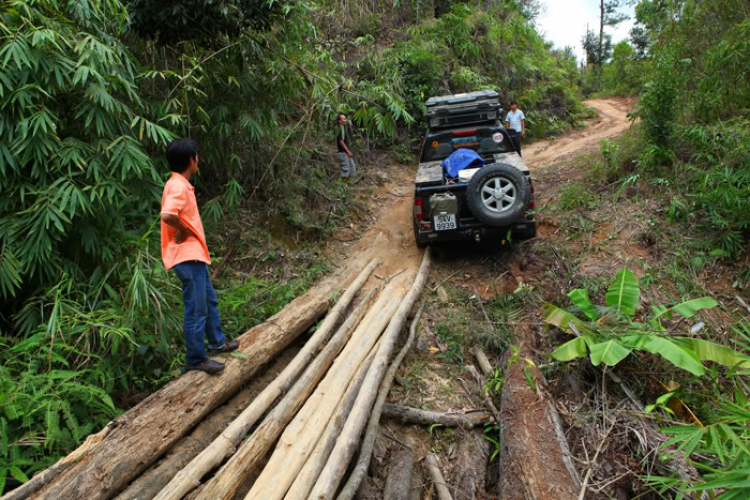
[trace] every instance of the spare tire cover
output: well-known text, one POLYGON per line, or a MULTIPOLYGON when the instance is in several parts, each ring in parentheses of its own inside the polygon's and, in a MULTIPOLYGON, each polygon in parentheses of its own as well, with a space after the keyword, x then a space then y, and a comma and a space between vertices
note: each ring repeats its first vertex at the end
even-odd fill
POLYGON ((531 201, 531 193, 529 184, 522 173, 516 168, 508 164, 494 163, 483 167, 473 175, 468 185, 466 193, 468 207, 472 213, 479 221, 494 227, 506 226, 515 222, 526 212, 531 201))

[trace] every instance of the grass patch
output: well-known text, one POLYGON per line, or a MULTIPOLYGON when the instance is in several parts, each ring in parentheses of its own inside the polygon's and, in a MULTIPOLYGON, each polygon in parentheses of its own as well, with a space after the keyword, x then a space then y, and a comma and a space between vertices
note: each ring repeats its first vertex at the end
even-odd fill
POLYGON ((568 211, 578 209, 592 209, 598 207, 600 203, 599 197, 592 191, 591 186, 580 182, 571 182, 561 188, 559 194, 560 200, 558 206, 563 210, 568 211))

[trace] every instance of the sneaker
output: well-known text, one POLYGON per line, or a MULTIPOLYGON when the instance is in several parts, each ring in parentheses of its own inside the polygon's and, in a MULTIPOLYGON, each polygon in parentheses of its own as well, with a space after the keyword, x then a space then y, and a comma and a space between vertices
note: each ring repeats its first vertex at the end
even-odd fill
POLYGON ((220 372, 224 369, 224 364, 210 359, 194 365, 186 364, 186 371, 196 370, 199 371, 203 371, 209 374, 216 374, 220 372))
POLYGON ((239 342, 236 340, 232 340, 234 341, 226 342, 220 347, 215 349, 209 348, 210 352, 216 354, 221 353, 225 353, 237 350, 239 346, 239 342))

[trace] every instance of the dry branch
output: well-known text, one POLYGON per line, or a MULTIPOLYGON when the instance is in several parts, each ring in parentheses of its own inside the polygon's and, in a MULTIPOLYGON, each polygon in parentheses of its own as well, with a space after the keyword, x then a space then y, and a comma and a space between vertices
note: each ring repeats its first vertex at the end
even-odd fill
MULTIPOLYGON (((284 370, 207 448, 191 461, 189 465, 179 472, 155 498, 157 500, 179 500, 199 484, 201 478, 208 472, 220 464, 227 456, 231 454, 250 428, 258 421, 279 396, 287 392, 296 381, 304 368, 312 361, 319 349, 339 322, 356 295, 380 262, 375 258, 365 268, 348 288, 328 314, 325 319, 295 358, 284 370)), ((342 328, 330 342, 336 344, 326 351, 331 360, 322 359, 318 364, 321 370, 327 367, 343 345, 346 338, 356 324, 349 323, 349 328, 342 328)), ((373 291, 363 302, 368 304, 373 291)), ((313 379, 318 374, 309 374, 313 379)))
POLYGON ((438 500, 452 500, 452 498, 446 483, 438 466, 438 461, 435 455, 431 453, 425 457, 425 462, 436 489, 438 500))
MULTIPOLYGON (((401 299, 396 282, 392 282, 383 292, 352 335, 351 339, 315 391, 283 432, 270 459, 246 497, 261 500, 280 500, 291 485, 320 438, 346 389, 346 385, 341 381, 348 381, 352 379, 377 341, 398 306, 401 299)), ((245 475, 246 461, 237 453, 208 486, 214 485, 214 491, 222 493, 198 497, 207 500, 215 500, 229 498, 233 495, 222 492, 229 491, 230 483, 237 480, 235 475, 245 475), (221 474, 234 460, 236 473, 221 474)))
POLYGON ((372 366, 368 373, 353 410, 329 459, 309 497, 316 500, 331 499, 335 493, 342 479, 348 464, 358 444, 361 433, 368 420, 369 415, 377 394, 377 390, 382 380, 397 339, 407 319, 407 315, 418 298, 428 277, 431 259, 431 252, 429 248, 425 253, 420 268, 410 289, 390 323, 384 335, 384 341, 380 347, 372 366))
POLYGON ((409 331, 409 335, 404 345, 388 369, 378 393, 377 397, 364 438, 357 464, 339 495, 337 500, 351 500, 358 490, 360 484, 369 465, 376 437, 382 410, 391 387, 397 370, 410 348, 416 336, 417 329, 424 305, 420 305, 412 321, 409 331))
POLYGON ((255 372, 308 328, 329 308, 330 300, 336 290, 348 285, 353 275, 340 282, 331 277, 293 301, 266 322, 253 328, 241 336, 238 353, 244 354, 243 358, 228 358, 223 373, 211 376, 201 372, 191 371, 176 379, 109 424, 109 432, 102 440, 84 453, 74 451, 78 459, 74 465, 55 476, 42 490, 32 497, 36 499, 96 500, 110 498, 118 493, 135 477, 148 467, 209 413, 235 393, 255 372))
POLYGON ((460 427, 468 429, 482 425, 487 422, 492 420, 490 415, 483 411, 457 412, 441 412, 425 410, 386 403, 382 415, 383 417, 399 421, 405 423, 424 425, 440 424, 449 427, 460 427))

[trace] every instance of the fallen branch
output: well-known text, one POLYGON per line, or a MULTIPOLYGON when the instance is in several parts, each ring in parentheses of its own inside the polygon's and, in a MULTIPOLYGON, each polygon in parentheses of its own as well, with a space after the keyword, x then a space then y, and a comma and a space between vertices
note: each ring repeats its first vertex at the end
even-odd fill
MULTIPOLYGON (((294 359, 272 383, 225 429, 223 433, 176 475, 164 489, 156 496, 154 500, 179 500, 199 484, 201 478, 231 454, 250 428, 258 421, 279 396, 287 392, 298 379, 300 374, 313 359, 323 343, 341 319, 356 295, 380 262, 375 258, 365 268, 343 294, 313 335, 294 359)), ((373 289, 350 319, 335 335, 321 354, 315 364, 321 371, 329 366, 358 322, 364 315, 363 304, 368 304, 375 290, 373 289)), ((310 380, 323 374, 314 372, 305 374, 310 380)))
POLYGON ((435 455, 431 453, 425 457, 425 462, 435 487, 438 499, 441 500, 452 500, 452 497, 439 468, 437 459, 435 455))
POLYGON ((425 425, 439 424, 449 427, 461 427, 467 429, 483 425, 483 424, 492 420, 491 416, 487 413, 483 411, 457 412, 439 412, 407 407, 386 403, 383 410, 382 416, 386 418, 412 424, 425 425))
POLYGON ((370 462, 377 432, 386 397, 390 391, 396 372, 407 353, 411 347, 416 336, 417 329, 424 305, 420 305, 412 321, 409 331, 409 335, 403 347, 389 367, 379 391, 364 437, 358 461, 347 482, 338 496, 338 500, 351 500, 358 490, 370 462))
POLYGON ((431 252, 429 248, 424 254, 421 266, 409 291, 402 301, 397 312, 393 317, 384 335, 384 341, 381 345, 361 390, 354 408, 328 461, 309 497, 318 500, 327 500, 332 498, 339 486, 349 462, 358 444, 361 433, 366 424, 375 399, 377 395, 377 389, 382 381, 390 357, 399 334, 405 323, 409 312, 419 296, 429 273, 431 258, 431 252))

